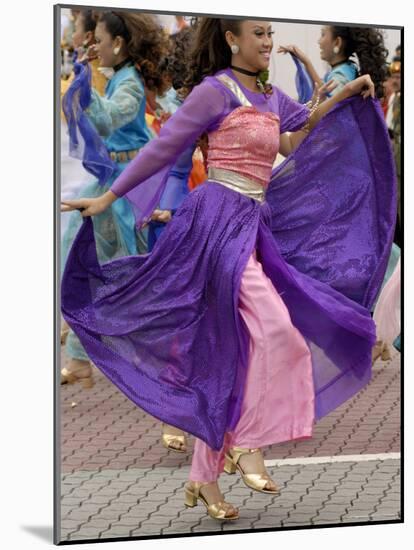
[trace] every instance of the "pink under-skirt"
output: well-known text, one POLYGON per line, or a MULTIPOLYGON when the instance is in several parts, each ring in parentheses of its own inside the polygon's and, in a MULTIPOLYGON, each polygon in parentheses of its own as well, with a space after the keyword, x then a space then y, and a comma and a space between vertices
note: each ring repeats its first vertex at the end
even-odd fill
POLYGON ((244 395, 239 422, 233 432, 226 433, 223 448, 219 451, 214 451, 204 442, 196 437, 192 463, 189 478, 195 481, 215 481, 223 469, 225 452, 229 446, 255 448, 299 438, 311 437, 314 423, 314 392, 311 357, 310 351, 302 335, 292 324, 288 310, 277 290, 264 272, 254 250, 248 261, 241 280, 239 299, 239 312, 248 328, 250 336, 249 363, 244 395))
POLYGON ((401 276, 400 257, 394 271, 382 290, 379 297, 374 311, 373 318, 376 324, 377 334, 377 339, 391 345, 400 333, 401 299, 401 276))

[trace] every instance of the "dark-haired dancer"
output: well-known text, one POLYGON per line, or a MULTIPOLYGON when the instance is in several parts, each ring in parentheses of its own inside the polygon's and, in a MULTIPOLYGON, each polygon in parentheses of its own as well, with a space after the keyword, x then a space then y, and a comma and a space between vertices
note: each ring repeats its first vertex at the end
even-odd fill
MULTIPOLYGON (((93 176, 87 172, 78 159, 74 159, 70 154, 70 149, 67 123, 62 109, 61 117, 61 198, 66 199, 75 198, 82 187, 83 186, 93 180, 93 176)), ((80 10, 76 12, 74 33, 71 38, 73 47, 76 53, 77 57, 82 56, 84 52, 95 43, 96 16, 92 10, 80 10)), ((103 74, 99 71, 99 59, 94 59, 90 61, 91 77, 91 85, 96 90, 99 95, 103 96, 107 80, 103 74)), ((67 79, 61 79, 61 97, 63 97, 72 83, 75 76, 73 71, 67 79)), ((61 233, 63 234, 66 229, 66 225, 69 217, 63 214, 61 217, 61 233)))
MULTIPOLYGON (((90 101, 85 113, 101 137, 113 163, 114 172, 103 185, 95 180, 84 187, 78 197, 102 196, 111 186, 114 181, 151 137, 145 121, 145 86, 163 93, 165 85, 158 75, 157 67, 166 49, 166 39, 151 16, 109 11, 97 14, 98 20, 95 30, 95 44, 78 60, 79 64, 87 64, 97 57, 101 66, 112 70, 112 75, 106 86, 103 98, 93 86, 90 90, 87 76, 80 72, 65 97, 67 113, 79 107, 79 95, 90 93, 90 101)), ((95 220, 94 227, 99 259, 103 261, 130 254, 137 254, 141 236, 136 232, 134 211, 127 199, 122 199, 95 220)), ((93 384, 92 369, 88 355, 74 332, 69 330, 66 341, 66 353, 70 360, 68 366, 63 368, 61 374, 61 383, 81 381, 84 387, 90 388, 93 384)), ((62 240, 61 266, 63 271, 69 250, 82 222, 79 212, 73 212, 62 240)), ((77 30, 85 19, 80 11, 77 30)))
MULTIPOLYGON (((87 172, 78 159, 74 159, 70 154, 70 146, 67 123, 62 109, 61 112, 61 156, 60 160, 61 174, 61 200, 75 198, 82 187, 91 182, 95 178, 88 172, 87 172)), ((85 51, 95 43, 95 31, 97 19, 97 14, 92 10, 72 10, 73 16, 75 20, 73 33, 71 37, 71 43, 78 57, 83 55, 85 51)), ((97 58, 90 60, 91 78, 91 86, 96 90, 99 95, 103 96, 105 92, 105 88, 107 81, 106 77, 99 71, 99 60, 97 58)), ((65 95, 75 76, 73 70, 68 79, 61 78, 61 99, 65 95)), ((63 320, 61 328, 61 344, 65 345, 70 329, 63 320)), ((62 213, 60 227, 62 235, 67 230, 68 216, 62 213)))
POLYGON ((216 482, 224 467, 228 474, 238 470, 248 488, 274 495, 279 490, 266 471, 260 446, 311 436, 314 423, 365 387, 371 377, 371 350, 375 340, 375 327, 368 310, 346 295, 365 294, 368 305, 377 293, 391 244, 395 210, 392 157, 382 112, 374 97, 374 85, 369 75, 360 76, 312 111, 261 79, 267 69, 273 44, 271 26, 265 21, 204 18, 199 22, 192 56, 190 92, 183 104, 162 128, 159 137, 150 142, 102 197, 68 201, 61 210, 82 209, 84 224, 74 241, 62 282, 62 311, 97 365, 132 401, 154 416, 197 437, 189 480, 185 488, 186 505, 194 506, 200 498, 211 517, 222 520, 238 518, 238 510, 225 501, 216 482), (208 180, 189 194, 166 227, 150 254, 120 258, 100 265, 96 256, 91 218, 125 195, 139 208, 144 222, 157 204, 172 167, 181 153, 203 133, 208 132, 208 180), (341 279, 342 293, 318 279, 328 263, 331 279, 341 279), (301 242, 313 242, 313 254, 297 259, 301 242), (271 170, 278 150, 288 157, 283 166, 271 170), (384 192, 391 200, 377 203, 371 199, 384 192))
MULTIPOLYGON (((171 172, 166 186, 157 209, 154 212, 148 227, 148 251, 152 250, 156 241, 161 235, 166 225, 189 192, 188 182, 193 165, 192 160, 196 145, 192 143, 187 150, 183 153, 171 172)), ((191 41, 194 31, 192 27, 187 27, 170 37, 171 48, 168 56, 165 60, 166 67, 165 72, 172 85, 163 99, 157 98, 167 112, 171 115, 182 105, 186 93, 184 82, 188 75, 188 53, 191 46, 191 41)))
POLYGON ((281 46, 277 49, 278 53, 285 53, 289 52, 296 56, 304 65, 313 82, 319 87, 333 78, 336 86, 333 90, 325 94, 327 98, 340 92, 347 83, 355 79, 359 75, 369 74, 374 83, 376 96, 380 99, 383 95, 383 82, 387 73, 386 59, 388 53, 385 47, 383 36, 380 31, 374 28, 347 27, 341 26, 325 26, 321 28, 321 33, 318 43, 320 47, 320 57, 331 66, 331 70, 326 73, 323 78, 319 76, 308 56, 295 45, 281 46), (358 59, 359 69, 353 59, 353 55, 358 59))

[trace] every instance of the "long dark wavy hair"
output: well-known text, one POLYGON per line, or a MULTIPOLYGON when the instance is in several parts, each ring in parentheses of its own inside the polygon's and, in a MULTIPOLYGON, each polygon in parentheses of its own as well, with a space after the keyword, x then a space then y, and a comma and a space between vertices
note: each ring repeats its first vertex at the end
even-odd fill
POLYGON ((185 94, 184 85, 185 80, 188 76, 189 70, 189 54, 194 36, 194 27, 188 26, 173 35, 169 35, 169 53, 162 61, 159 67, 159 69, 163 76, 169 79, 173 87, 176 91, 180 91, 180 95, 185 94))
POLYGON ((165 92, 166 84, 160 73, 159 66, 161 61, 168 51, 168 39, 162 28, 157 23, 153 17, 147 14, 133 14, 122 11, 105 11, 100 14, 98 21, 104 23, 107 31, 112 37, 121 36, 126 42, 128 55, 133 61, 137 69, 142 75, 146 88, 161 95, 165 92))
POLYGON ((380 30, 373 28, 331 26, 333 39, 338 37, 342 38, 344 45, 344 55, 349 59, 356 54, 359 65, 359 75, 369 74, 374 82, 376 95, 379 99, 384 96, 383 83, 387 76, 387 65, 386 61, 389 51, 385 48, 383 35, 380 30))
POLYGON ((229 66, 231 62, 231 50, 224 37, 226 31, 231 31, 235 36, 240 36, 240 25, 244 19, 197 18, 193 23, 195 34, 189 54, 189 62, 188 75, 185 80, 184 85, 189 94, 192 88, 201 82, 203 78, 229 66))
POLYGON ((84 32, 94 32, 96 27, 97 22, 99 17, 95 11, 91 9, 81 9, 78 13, 77 17, 81 19, 84 32))

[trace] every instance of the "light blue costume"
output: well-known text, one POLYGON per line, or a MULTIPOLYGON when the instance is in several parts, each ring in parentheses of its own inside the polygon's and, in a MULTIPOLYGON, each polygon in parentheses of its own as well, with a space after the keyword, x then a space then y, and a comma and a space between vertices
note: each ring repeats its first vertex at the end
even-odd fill
POLYGON ((330 93, 325 95, 330 97, 342 90, 345 85, 349 82, 357 78, 358 74, 358 69, 356 64, 348 60, 334 66, 331 70, 326 73, 323 80, 326 84, 330 79, 334 79, 337 84, 336 88, 330 93))
MULTIPOLYGON (((141 77, 130 61, 117 70, 107 84, 105 90, 105 96, 101 97, 92 87, 91 92, 91 101, 85 112, 102 138, 109 153, 131 151, 142 148, 152 137, 145 120, 145 91, 141 77)), ((136 232, 134 212, 127 198, 118 198, 105 212, 93 217, 93 221, 99 260, 103 262, 119 257, 147 252, 146 231, 136 232)), ((70 212, 70 220, 62 239, 61 256, 61 275, 72 243, 82 223, 82 217, 79 210, 70 212)), ((128 162, 116 162, 116 170, 103 186, 96 180, 86 185, 77 198, 86 197, 91 198, 103 195, 126 166, 128 162)), ((66 351, 69 357, 88 360, 86 353, 74 333, 70 330, 66 343, 66 351)))

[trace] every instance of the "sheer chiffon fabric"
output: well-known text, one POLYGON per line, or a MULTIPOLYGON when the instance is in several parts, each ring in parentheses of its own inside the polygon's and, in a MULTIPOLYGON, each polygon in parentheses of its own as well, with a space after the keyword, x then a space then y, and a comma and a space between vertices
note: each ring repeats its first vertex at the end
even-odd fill
POLYGON ((240 418, 233 432, 226 432, 223 447, 218 451, 213 450, 201 439, 196 438, 189 477, 193 481, 212 482, 223 472, 225 452, 232 446, 251 448, 257 448, 294 439, 311 437, 314 423, 314 393, 311 354, 305 340, 300 333, 292 324, 288 310, 270 279, 266 276, 254 250, 247 263, 242 276, 239 295, 239 312, 249 332, 249 358, 245 388, 240 418))
MULTIPOLYGON (((378 104, 355 97, 328 114, 283 165, 271 172, 266 201, 262 203, 209 180, 188 194, 150 254, 124 257, 100 264, 97 259, 92 220, 86 217, 70 252, 62 282, 62 311, 67 321, 79 337, 95 365, 136 404, 159 419, 190 432, 217 452, 222 448, 226 433, 234 431, 240 420, 249 364, 249 328, 239 309, 242 276, 255 249, 264 273, 285 305, 291 323, 310 352, 313 383, 313 419, 320 419, 363 388, 371 378, 371 350, 375 340, 375 326, 365 305, 376 295, 385 270, 384 250, 390 247, 394 221, 395 183, 387 132, 378 121, 378 104), (377 201, 376 186, 381 190, 386 180, 390 203, 377 201), (359 233, 356 251, 346 230, 359 233), (324 269, 330 257, 334 267, 326 278, 324 269), (324 248, 323 236, 332 236, 329 247, 324 248), (340 136, 335 120, 342 121, 340 136), (354 131, 353 140, 342 138, 354 131), (366 194, 374 200, 371 205, 364 198, 366 194), (322 204, 329 204, 328 212, 323 211, 322 204), (338 192, 345 183, 348 191, 338 192)), ((214 132, 242 102, 217 79, 208 76, 190 95, 162 129, 159 137, 146 145, 113 184, 112 189, 119 196, 126 196, 134 206, 138 227, 157 204, 174 161, 203 131, 214 132)), ((277 89, 270 98, 243 90, 258 111, 275 113, 280 121, 280 132, 299 129, 305 122, 309 111, 277 89)), ((277 354, 271 368, 280 374, 277 354)), ((275 324, 284 318, 277 313, 275 324)))

